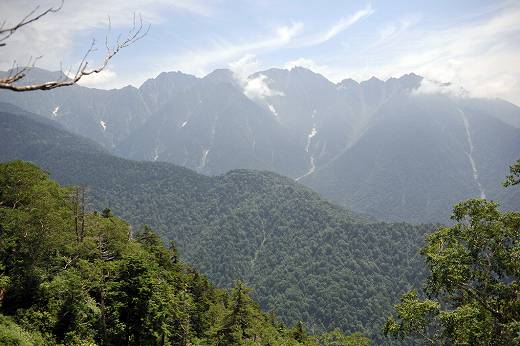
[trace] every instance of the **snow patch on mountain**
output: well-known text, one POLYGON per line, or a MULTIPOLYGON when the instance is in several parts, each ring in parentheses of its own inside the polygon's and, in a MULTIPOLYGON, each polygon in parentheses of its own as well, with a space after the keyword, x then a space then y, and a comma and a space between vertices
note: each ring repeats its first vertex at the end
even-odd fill
POLYGON ((210 151, 210 149, 204 149, 202 153, 201 160, 201 162, 198 168, 199 171, 203 169, 206 165, 207 161, 207 157, 210 151))
POLYGON ((153 161, 157 161, 159 157, 159 147, 157 144, 154 149, 154 154, 153 161))
POLYGON ((469 150, 466 154, 471 165, 473 174, 473 178, 480 192, 480 198, 486 199, 485 191, 482 186, 479 180, 479 174, 473 155, 474 148, 468 120, 466 114, 459 108, 459 112, 462 118, 464 124, 469 150))
POLYGON ((310 160, 310 167, 308 171, 303 175, 299 177, 296 178, 295 181, 298 181, 303 178, 314 173, 316 166, 315 167, 314 157, 315 156, 311 155, 310 160))
POLYGON ((279 117, 278 113, 272 104, 268 104, 268 107, 272 114, 274 114, 277 119, 279 117))
POLYGON ((306 152, 309 152, 310 145, 313 137, 317 134, 316 125, 314 125, 312 129, 310 131, 307 137, 306 152))
MULTIPOLYGON (((305 150, 308 154, 309 152, 313 137, 317 134, 316 124, 314 124, 309 133, 307 137, 307 141, 305 150)), ((315 171, 316 168, 315 163, 315 159, 313 154, 311 154, 310 159, 310 167, 308 171, 303 175, 294 179, 297 181, 311 174, 315 171)), ((315 112, 314 110, 313 115, 315 112)))

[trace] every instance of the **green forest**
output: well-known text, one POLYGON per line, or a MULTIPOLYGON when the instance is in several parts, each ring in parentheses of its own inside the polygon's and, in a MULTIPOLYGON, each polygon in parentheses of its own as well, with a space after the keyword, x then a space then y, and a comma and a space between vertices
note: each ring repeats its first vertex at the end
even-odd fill
MULTIPOLYGON (((451 227, 379 222, 331 204, 309 189, 275 173, 236 169, 222 176, 208 177, 171 164, 131 161, 112 156, 91 142, 66 132, 42 119, 23 115, 0 113, 4 125, 0 131, 2 161, 23 158, 39 164, 48 174, 31 164, 18 161, 2 164, 1 197, 2 304, 4 333, 30 344, 39 344, 35 339, 67 344, 82 342, 101 344, 137 342, 185 344, 230 344, 218 338, 233 305, 233 292, 241 292, 250 304, 258 334, 239 332, 236 343, 272 345, 294 342, 293 332, 308 335, 306 341, 333 345, 366 342, 368 336, 374 344, 445 344, 458 334, 462 344, 484 344, 492 338, 505 345, 513 343, 518 319, 518 212, 502 212, 496 204, 482 200, 455 207, 451 227), (145 286, 152 303, 139 306, 144 321, 120 321, 130 314, 121 310, 131 298, 126 290, 138 282, 145 286), (496 253, 495 249, 476 251, 487 242, 495 242, 504 249, 485 280, 479 270, 470 276, 450 276, 449 267, 466 274, 483 265, 469 260, 496 253), (511 306, 500 329, 493 324, 494 312, 487 316, 468 309, 479 304, 479 300, 490 299, 511 306), (471 311, 473 327, 484 318, 490 330, 474 331, 461 324, 471 311), (127 269, 135 259, 141 262, 143 279, 130 278, 127 269), (127 323, 143 323, 143 336, 132 336, 127 323), (153 238, 154 250, 162 254, 160 262, 145 243, 153 238), (182 329, 181 316, 189 316, 188 330, 182 329), (475 290, 488 287, 484 297, 475 296, 475 290), (416 309, 428 308, 428 315, 416 315, 416 309), (63 188, 49 178, 49 174, 62 184, 76 188, 63 188), (208 300, 200 307, 201 289, 208 300), (472 289, 461 289, 460 279, 472 289), (455 278, 459 280, 458 287, 450 286, 455 278), (165 257, 176 264, 164 265, 165 257), (472 239, 481 232, 486 238, 472 239), (157 230, 158 237, 147 226, 157 230)), ((506 180, 507 192, 517 190, 519 166, 516 162, 506 180)))
MULTIPOLYGON (((189 282, 192 274, 207 284, 209 295, 230 298, 239 280, 250 288, 249 295, 255 302, 254 311, 272 312, 289 334, 297 327, 314 337, 330 331, 329 338, 343 338, 338 330, 348 335, 359 333, 371 339, 373 344, 422 344, 425 336, 443 344, 449 330, 439 328, 431 335, 417 328, 404 313, 423 301, 434 302, 437 328, 454 300, 473 293, 445 290, 438 281, 435 290, 428 288, 440 277, 432 269, 432 258, 439 261, 438 268, 450 268, 443 260, 469 254, 450 252, 437 259, 436 246, 429 246, 435 234, 452 234, 439 226, 379 222, 331 204, 312 191, 285 177, 267 172, 236 170, 221 176, 208 177, 168 163, 138 162, 114 157, 88 141, 64 131, 39 118, 22 115, 0 113, 4 125, 0 131, 0 141, 7 149, 0 153, 2 162, 21 157, 36 163, 62 184, 76 188, 61 188, 44 172, 28 163, 14 162, 2 165, 2 278, 2 307, 6 329, 38 335, 53 335, 55 342, 65 342, 65 331, 55 337, 58 310, 53 310, 53 318, 39 314, 51 306, 61 309, 47 293, 49 282, 63 278, 60 270, 65 267, 77 274, 95 311, 92 323, 99 323, 99 278, 91 279, 80 277, 86 273, 92 276, 95 270, 80 271, 76 265, 122 265, 139 253, 147 253, 138 235, 145 231, 151 234, 147 225, 158 232, 157 244, 175 244, 177 276, 189 282), (113 238, 102 237, 102 242, 116 241, 117 256, 106 262, 99 258, 100 234, 105 229, 115 232, 113 238), (83 206, 84 239, 78 243, 75 216, 79 203, 83 206), (25 198, 22 213, 22 199, 9 208, 14 193, 8 186, 17 186, 31 196, 25 198), (56 223, 49 241, 41 237, 42 227, 39 220, 43 215, 50 224, 56 223), (24 250, 15 250, 24 260, 12 256, 12 246, 20 246, 23 239, 24 250), (10 287, 23 297, 16 300, 7 293, 10 287), (46 321, 41 328, 31 319, 36 316, 46 321), (396 303, 399 309, 389 322, 388 318, 396 303), (54 194, 43 194, 30 189, 52 190, 54 194), (33 229, 24 238, 25 229, 33 229), (45 202, 45 208, 34 205, 45 202), (62 211, 50 213, 55 207, 62 211), (37 257, 22 257, 23 253, 37 257)), ((476 210, 496 208, 489 216, 505 222, 501 210, 480 201, 469 215, 459 212, 451 222, 468 237, 475 233, 473 228, 487 230, 491 220, 476 218, 476 210)), ((190 325, 191 343, 216 344, 216 330, 221 327, 230 303, 216 299, 223 304, 207 311, 220 311, 203 330, 190 325)), ((514 246, 518 246, 519 230, 513 226, 518 214, 509 212, 510 221, 494 227, 499 230, 509 224, 510 232, 501 242, 514 247, 506 249, 509 256, 515 256, 514 246)), ((511 269, 498 274, 510 295, 518 294, 516 260, 511 260, 511 269)), ((507 191, 515 192, 519 168, 517 162, 507 180, 507 191)), ((113 270, 107 282, 120 283, 119 271, 113 270)), ((458 246, 465 248, 471 239, 462 239, 458 246)), ((91 337, 97 343, 106 342, 97 334, 91 337)), ((165 275, 161 266, 146 264, 147 269, 157 268, 165 275)), ((92 330, 101 333, 100 325, 93 324, 92 330)), ((422 323, 429 333, 434 325, 422 323)), ((471 250, 473 257, 487 254, 471 250)), ((476 285, 475 277, 468 277, 468 283, 476 285)), ((264 339, 256 339, 259 344, 270 344, 264 339)), ((437 243, 446 244, 445 238, 438 238, 437 243)), ((495 241, 496 234, 489 233, 490 240, 495 241)))
MULTIPOLYGON (((383 331, 385 335, 399 339, 408 336, 413 336, 424 345, 520 345, 520 211, 501 211, 497 203, 483 199, 472 199, 456 204, 453 209, 452 220, 456 223, 449 227, 442 227, 427 236, 426 244, 421 251, 426 260, 430 273, 423 286, 423 293, 412 290, 402 295, 400 303, 395 306, 395 311, 387 320, 383 331)), ((520 184, 520 159, 510 167, 510 173, 503 182, 504 188, 520 184)))
POLYGON ((0 161, 23 159, 36 163, 64 186, 86 186, 87 209, 94 210, 110 209, 137 229, 146 223, 167 242, 174 241, 181 257, 207 276, 216 287, 231 288, 238 279, 244 281, 252 290, 251 294, 264 311, 274 311, 281 321, 291 326, 303 321, 310 333, 319 333, 338 328, 346 333, 361 332, 380 344, 391 342, 380 335, 385 319, 400 295, 413 288, 418 289, 427 272, 419 251, 426 235, 435 228, 431 225, 413 225, 406 223, 384 223, 337 206, 323 199, 320 195, 288 178, 273 173, 248 170, 235 170, 221 176, 208 177, 169 163, 132 161, 110 155, 91 142, 62 130, 41 117, 1 112, 0 145, 7 149, 0 151, 0 161))
MULTIPOLYGON (((371 340, 360 334, 344 335, 338 329, 317 335, 309 332, 301 321, 290 328, 280 322, 274 313, 264 313, 250 295, 250 289, 238 279, 229 290, 214 287, 205 276, 181 260, 173 241, 168 246, 147 226, 134 230, 129 224, 113 215, 110 209, 86 212, 85 189, 62 187, 35 165, 19 160, 0 165, 0 343, 4 345, 122 345, 369 345, 371 340)), ((481 198, 458 203, 453 210, 454 225, 440 228, 428 235, 421 252, 429 269, 423 292, 412 290, 403 295, 393 314, 388 317, 382 332, 389 338, 435 345, 511 345, 520 343, 520 305, 518 281, 520 274, 520 212, 500 211, 496 203, 481 198)), ((505 181, 504 186, 514 186, 520 183, 520 160, 505 181)))
POLYGON ((174 244, 165 247, 161 239, 147 226, 134 231, 129 224, 114 216, 109 209, 98 212, 85 212, 81 189, 64 188, 50 179, 47 174, 32 164, 19 161, 0 164, 0 344, 5 345, 124 345, 368 345, 368 339, 360 335, 345 336, 337 330, 314 336, 308 335, 301 322, 290 329, 276 319, 275 314, 262 312, 249 295, 249 289, 238 280, 230 290, 215 288, 204 275, 180 260, 174 244))
POLYGON ((520 346, 520 65, 512 63, 520 54, 520 1, 332 1, 220 1, 197 0, 137 1, 0 0, 0 289, 0 346, 520 346))

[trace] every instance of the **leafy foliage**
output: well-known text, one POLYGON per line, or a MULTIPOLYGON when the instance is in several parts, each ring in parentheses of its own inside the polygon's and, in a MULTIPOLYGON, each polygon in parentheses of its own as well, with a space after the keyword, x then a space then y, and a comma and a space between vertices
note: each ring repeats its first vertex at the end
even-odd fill
POLYGON ((14 322, 11 318, 4 316, 0 314, 0 345, 20 346, 45 345, 43 337, 39 334, 35 332, 30 332, 25 330, 14 322))
POLYGON ((431 271, 425 290, 430 299, 420 299, 415 291, 405 294, 401 299, 401 303, 396 306, 396 317, 390 317, 385 326, 385 334, 394 336, 413 335, 421 336, 431 344, 511 345, 520 343, 520 264, 520 212, 501 212, 496 203, 481 199, 472 199, 455 205, 453 212, 453 220, 457 223, 450 227, 444 227, 428 236, 427 243, 422 252, 431 271))
MULTIPOLYGON (((0 343, 7 345, 51 345, 55 344, 84 345, 321 345, 314 337, 294 338, 293 333, 273 316, 262 312, 249 295, 249 289, 239 281, 230 292, 213 287, 203 275, 179 260, 175 247, 165 248, 160 238, 149 227, 144 227, 134 234, 130 226, 106 210, 101 214, 94 212, 81 215, 84 220, 83 237, 77 237, 75 222, 81 209, 75 208, 71 189, 62 188, 37 167, 29 163, 15 161, 0 165, 0 257, 2 284, 0 288, 0 343)), ((351 340, 346 336, 338 334, 339 340, 351 340)))
POLYGON ((515 185, 520 183, 520 159, 510 166, 510 175, 508 175, 503 183, 504 187, 515 185))

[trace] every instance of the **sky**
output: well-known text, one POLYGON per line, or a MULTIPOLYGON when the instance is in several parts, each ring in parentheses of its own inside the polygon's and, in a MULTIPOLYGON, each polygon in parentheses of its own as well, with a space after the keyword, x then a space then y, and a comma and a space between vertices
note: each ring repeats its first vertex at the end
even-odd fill
MULTIPOLYGON (((105 71, 82 81, 85 86, 107 89, 133 85, 138 87, 147 79, 167 71, 180 71, 201 77, 217 68, 230 68, 238 75, 244 77, 254 72, 274 67, 285 68, 300 66, 308 68, 335 82, 350 78, 361 81, 374 76, 384 80, 413 72, 436 82, 451 83, 454 90, 463 88, 476 97, 500 97, 520 106, 520 1, 445 0, 427 1, 352 1, 216 0, 65 0, 63 8, 16 32, 0 51, 0 70, 8 70, 14 61, 23 66, 30 57, 39 57, 36 66, 50 70, 71 69, 77 66, 94 37, 98 50, 89 57, 89 66, 99 65, 105 53, 105 36, 112 43, 131 28, 134 13, 139 14, 150 29, 146 36, 114 57, 105 71), (112 26, 108 30, 108 17, 112 26)), ((6 20, 6 26, 17 21, 38 4, 42 9, 58 4, 60 0, 0 0, 0 22, 6 20)))

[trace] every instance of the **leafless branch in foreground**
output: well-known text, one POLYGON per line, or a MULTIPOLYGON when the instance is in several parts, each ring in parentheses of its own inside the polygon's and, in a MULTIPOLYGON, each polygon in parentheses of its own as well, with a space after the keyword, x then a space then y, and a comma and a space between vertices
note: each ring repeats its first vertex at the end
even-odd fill
POLYGON ((35 14, 40 10, 40 6, 38 5, 16 24, 11 27, 5 28, 6 23, 5 19, 0 25, 0 48, 6 45, 5 41, 15 33, 19 29, 22 27, 38 20, 44 16, 50 13, 55 13, 59 11, 63 7, 64 0, 61 0, 60 6, 49 8, 39 14, 35 14))
MULTIPOLYGON (((89 47, 78 66, 73 76, 66 76, 62 72, 64 78, 52 81, 41 83, 25 85, 13 84, 25 78, 28 72, 33 68, 40 57, 29 59, 27 64, 21 67, 15 61, 7 77, 0 78, 0 89, 5 89, 19 92, 39 90, 48 90, 60 87, 74 85, 85 76, 100 73, 106 68, 109 62, 120 50, 129 46, 146 36, 150 28, 150 25, 143 27, 143 22, 140 15, 137 21, 135 14, 133 16, 133 25, 123 41, 119 35, 114 46, 110 46, 109 41, 109 35, 111 28, 110 18, 108 19, 109 25, 108 32, 105 39, 106 54, 103 61, 97 68, 88 69, 88 58, 96 50, 95 45, 95 39, 93 39, 89 47)), ((39 6, 34 9, 20 21, 15 25, 9 28, 5 28, 5 20, 0 26, 0 48, 6 45, 4 41, 7 39, 20 28, 26 25, 36 21, 49 13, 53 13, 59 11, 63 5, 63 0, 62 0, 60 6, 54 8, 50 8, 38 14, 39 6)))

